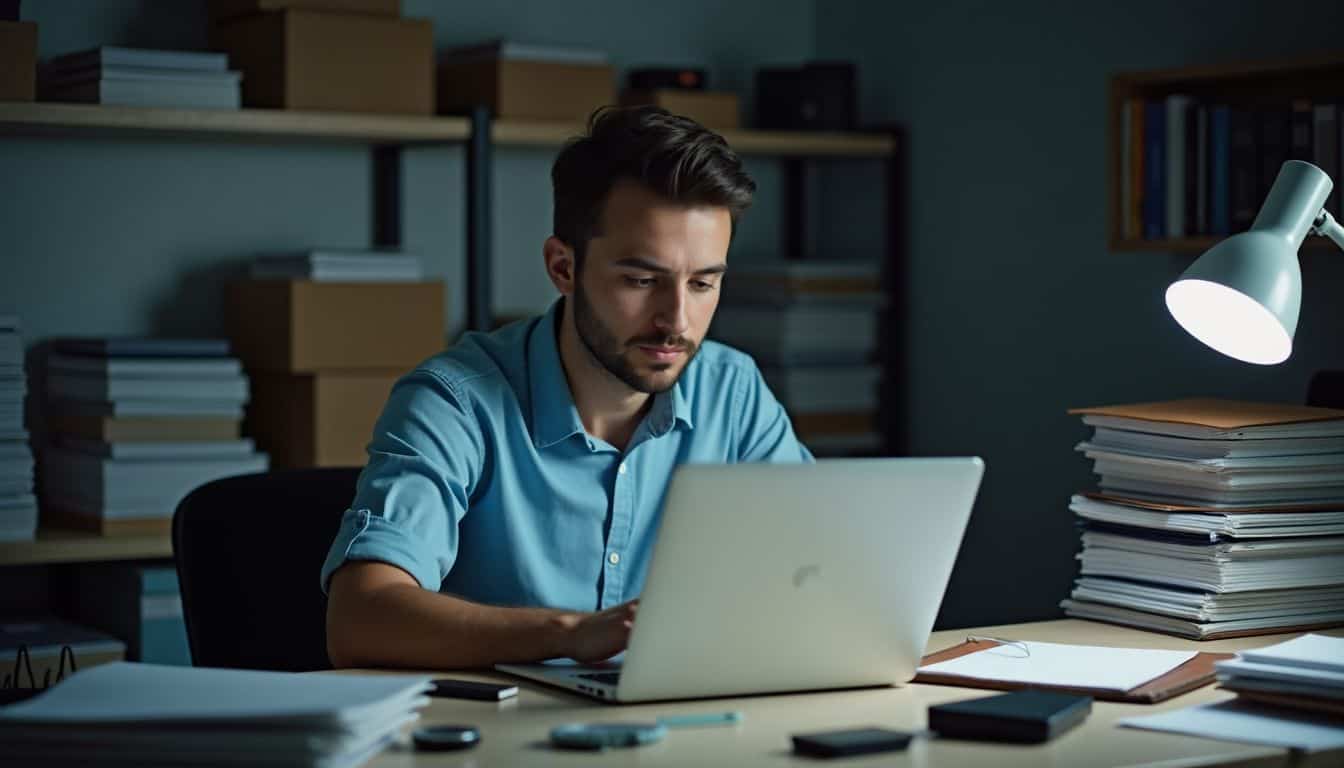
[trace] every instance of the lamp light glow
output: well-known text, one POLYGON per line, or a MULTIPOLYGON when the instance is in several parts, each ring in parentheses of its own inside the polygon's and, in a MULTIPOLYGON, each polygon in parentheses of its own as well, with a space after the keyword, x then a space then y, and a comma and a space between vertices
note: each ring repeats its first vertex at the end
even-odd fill
POLYGON ((1219 242, 1191 265, 1166 291, 1166 304, 1173 318, 1195 338, 1219 352, 1245 362, 1267 365, 1281 363, 1290 356, 1300 308, 1301 275, 1297 252, 1308 233, 1324 234, 1344 247, 1344 231, 1323 208, 1333 184, 1324 172, 1309 163, 1290 159, 1282 167, 1250 230, 1219 242))

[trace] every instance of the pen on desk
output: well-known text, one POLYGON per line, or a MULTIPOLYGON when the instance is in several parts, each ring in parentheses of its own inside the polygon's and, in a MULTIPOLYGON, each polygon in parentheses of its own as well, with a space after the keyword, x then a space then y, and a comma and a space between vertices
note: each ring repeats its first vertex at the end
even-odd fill
POLYGON ((739 711, 728 711, 728 712, 700 714, 674 715, 657 718, 658 723, 669 728, 722 725, 730 725, 739 723, 743 721, 743 714, 739 711))

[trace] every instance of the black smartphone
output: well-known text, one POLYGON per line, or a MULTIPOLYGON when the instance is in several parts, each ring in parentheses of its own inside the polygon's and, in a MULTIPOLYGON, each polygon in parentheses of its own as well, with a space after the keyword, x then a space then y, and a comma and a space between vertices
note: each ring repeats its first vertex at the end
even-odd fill
POLYGON ((880 728, 864 728, 797 734, 792 736, 794 751, 799 754, 817 757, 834 757, 865 754, 906 749, 912 738, 911 733, 880 728))
POLYGON ((517 695, 519 690, 516 685, 506 684, 498 684, 465 680, 443 678, 432 680, 433 689, 427 693, 432 697, 443 697, 493 701, 500 701, 517 695))

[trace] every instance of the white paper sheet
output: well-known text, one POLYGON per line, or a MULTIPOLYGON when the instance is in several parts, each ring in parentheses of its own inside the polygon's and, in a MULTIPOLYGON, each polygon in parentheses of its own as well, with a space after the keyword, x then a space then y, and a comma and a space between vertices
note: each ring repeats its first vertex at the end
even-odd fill
POLYGON ((1129 718, 1119 721, 1120 726, 1178 733, 1220 740, 1270 745, 1312 751, 1344 748, 1344 727, 1333 721, 1306 715, 1290 715, 1287 710, 1265 708, 1234 701, 1203 705, 1160 714, 1129 718))
POLYGON ((1163 675, 1197 655, 1195 651, 1179 651, 1117 648, 1036 642, 1025 642, 1027 654, 1020 645, 1003 645, 969 654, 958 658, 921 667, 920 672, 947 674, 980 679, 1031 684, 1083 687, 1119 691, 1128 691, 1163 675))
POLYGON ((1264 648, 1243 652, 1240 657, 1250 662, 1332 671, 1344 674, 1344 639, 1317 634, 1308 634, 1288 641, 1264 648))

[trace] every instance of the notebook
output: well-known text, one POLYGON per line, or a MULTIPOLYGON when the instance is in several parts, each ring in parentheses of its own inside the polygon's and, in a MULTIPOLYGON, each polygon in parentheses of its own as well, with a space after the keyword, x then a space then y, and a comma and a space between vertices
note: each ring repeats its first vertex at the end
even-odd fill
MULTIPOLYGON (((1031 682, 971 677, 929 667, 980 652, 1000 648, 1020 656, 1012 643, 983 639, 969 639, 960 645, 925 656, 913 682, 920 683, 1009 691, 1029 688, 1088 696, 1101 700, 1151 704, 1161 702, 1212 683, 1215 679, 1214 662, 1233 658, 1233 654, 1219 654, 1200 652, 1163 652, 1178 655, 1151 657, 1132 665, 1138 678, 1140 669, 1158 670, 1156 676, 1128 687, 1099 686, 1091 679, 1079 679, 1075 682, 1031 682)), ((1106 649, 1098 647, 1072 646, 1080 651, 1090 651, 1098 654, 1132 652, 1137 649, 1106 649)), ((1025 666, 1032 662, 1032 658, 1022 658, 1025 666)), ((1043 658, 1039 655, 1036 659, 1038 669, 1043 658)), ((1044 676, 1056 670, 1040 670, 1044 676)), ((1031 647, 1054 645, 1031 643, 1031 647)))

